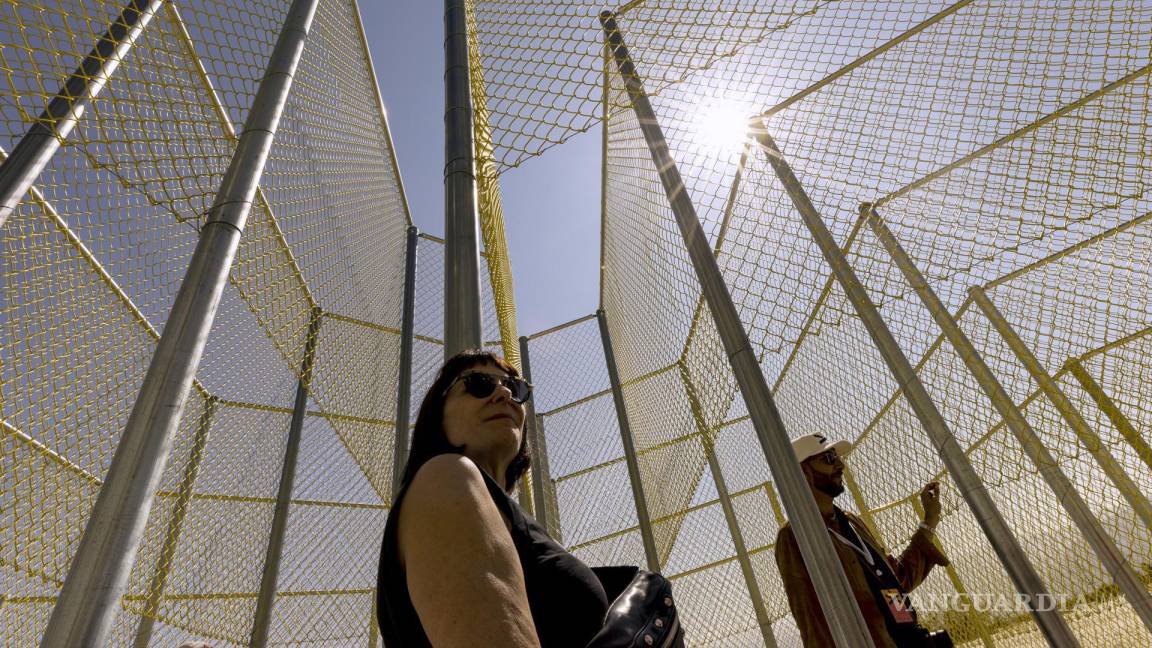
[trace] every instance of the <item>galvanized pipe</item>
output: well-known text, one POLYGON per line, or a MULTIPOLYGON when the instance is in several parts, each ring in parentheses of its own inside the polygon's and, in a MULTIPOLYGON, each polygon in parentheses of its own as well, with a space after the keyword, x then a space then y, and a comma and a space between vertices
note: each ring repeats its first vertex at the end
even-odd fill
POLYGON ((481 321, 477 195, 474 152, 472 103, 469 68, 469 50, 466 0, 445 0, 444 24, 445 28, 445 158, 444 177, 445 199, 444 296, 444 350, 446 359, 465 349, 481 348, 481 321))
MULTIPOLYGON (((825 256, 896 380, 971 511, 1018 591, 1032 602, 1043 600, 1040 596, 1049 596, 1046 585, 1031 563, 921 381, 844 256, 835 245, 834 240, 781 153, 765 130, 759 135, 768 158, 791 196, 794 203, 823 250, 825 256)), ((1058 610, 1042 611, 1029 606, 1034 619, 1049 643, 1060 648, 1080 645, 1058 610)), ((945 334, 960 330, 941 303, 928 308, 945 334)), ((927 305, 933 302, 934 293, 925 290, 927 283, 908 272, 909 265, 896 261, 910 283, 927 305)), ((867 220, 875 230, 878 219, 871 204, 860 206, 861 218, 867 220)), ((880 229, 876 234, 895 259, 899 252, 886 244, 895 237, 885 236, 880 229)), ((958 353, 963 357, 970 348, 958 343, 959 337, 948 336, 958 353)))
POLYGON ((258 594, 249 646, 253 648, 263 648, 267 645, 269 628, 277 589, 279 570, 288 522, 304 422, 308 407, 308 393, 312 380, 316 344, 323 315, 319 307, 312 310, 289 429, 268 542, 266 546, 260 589, 258 594))
POLYGON ((637 518, 648 569, 653 572, 659 572, 661 567, 644 490, 644 486, 639 467, 637 453, 628 415, 610 333, 604 309, 598 309, 596 313, 612 395, 633 496, 637 518))
POLYGON ((205 403, 205 409, 197 426, 185 471, 178 487, 176 498, 147 593, 142 615, 133 642, 133 648, 148 648, 156 616, 159 612, 160 602, 167 579, 170 573, 181 531, 210 432, 212 418, 217 406, 217 400, 213 397, 208 397, 205 403))
MULTIPOLYGON (((535 390, 534 395, 525 405, 525 417, 523 434, 527 435, 532 454, 531 485, 534 505, 535 519, 550 532, 553 531, 554 523, 553 517, 554 513, 547 499, 545 483, 549 478, 547 451, 534 406, 535 390)), ((522 335, 519 339, 519 348, 522 377, 531 384, 532 378, 529 349, 529 339, 522 335)))
POLYGON ((765 648, 776 648, 777 644, 772 629, 772 621, 767 612, 755 571, 752 565, 741 527, 718 459, 716 455, 712 429, 704 419, 696 390, 688 375, 685 365, 681 363, 676 366, 695 421, 704 453, 733 545, 737 562, 740 567, 765 648))
MULTIPOLYGON (((1152 632, 1152 596, 1070 480, 1061 469, 1055 457, 1049 452, 1025 418, 1014 405, 1009 395, 991 375, 991 370, 979 359, 980 366, 969 366, 975 376, 979 370, 984 379, 980 382, 985 389, 1001 417, 1019 441, 1024 451, 1124 595, 1147 629, 1152 632)), ((1025 361, 1026 368, 1035 369, 1039 363, 1015 333, 1003 315, 980 287, 971 287, 969 293, 975 303, 1018 356, 1024 352, 1036 366, 1025 361)), ((1048 390, 1053 386, 1050 376, 1047 385, 1040 379, 1041 388, 1052 400, 1056 400, 1048 390)), ((1056 388, 1066 404, 1071 405, 1063 394, 1056 388)), ((1086 421, 1079 417, 1079 422, 1087 427, 1086 421)))
POLYGON ((160 7, 164 4, 163 0, 131 0, 68 79, 40 116, 30 127, 0 167, 0 227, 4 224, 25 196, 31 186, 79 121, 91 100, 97 96, 160 7))
POLYGON ((1148 468, 1152 470, 1152 449, 1139 431, 1133 425, 1112 398, 1107 394, 1099 383, 1087 370, 1079 359, 1073 358, 1066 362, 1067 368, 1108 418, 1113 425, 1129 445, 1136 451, 1137 455, 1148 468))
POLYGON ((778 488, 831 633, 840 648, 874 645, 810 489, 792 450, 788 435, 717 263, 644 88, 612 12, 604 11, 600 16, 611 52, 626 88, 671 208, 674 214, 709 308, 724 346, 764 454, 778 488))
POLYGON ((416 226, 409 226, 407 230, 404 283, 402 303, 399 364, 398 371, 393 458, 392 498, 395 499, 402 482, 408 454, 411 400, 411 384, 413 357, 414 331, 415 285, 418 268, 418 246, 419 234, 416 226))
POLYGON ((106 645, 132 567, 192 382, 195 376, 249 211, 302 53, 318 0, 293 0, 228 169, 203 226, 199 240, 171 310, 138 396, 114 456, 41 641, 42 648, 106 645))
POLYGON ((1055 379, 1050 375, 1036 356, 982 289, 975 288, 970 291, 975 302, 981 309, 1013 353, 1040 387, 1084 446, 1127 501, 1146 528, 1152 529, 1152 505, 1124 468, 1109 451, 1099 436, 1064 392, 1055 379))

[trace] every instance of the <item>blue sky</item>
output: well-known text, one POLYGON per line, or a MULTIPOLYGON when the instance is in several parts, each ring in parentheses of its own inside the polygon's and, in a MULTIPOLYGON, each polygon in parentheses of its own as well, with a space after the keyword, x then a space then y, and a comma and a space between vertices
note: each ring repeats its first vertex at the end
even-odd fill
MULTIPOLYGON (((501 182, 507 234, 515 285, 519 333, 528 334, 592 313, 598 306, 599 277, 600 131, 598 127, 503 174, 501 182)), ((432 0, 363 0, 360 7, 413 218, 420 230, 438 236, 443 234, 443 3, 432 0)))

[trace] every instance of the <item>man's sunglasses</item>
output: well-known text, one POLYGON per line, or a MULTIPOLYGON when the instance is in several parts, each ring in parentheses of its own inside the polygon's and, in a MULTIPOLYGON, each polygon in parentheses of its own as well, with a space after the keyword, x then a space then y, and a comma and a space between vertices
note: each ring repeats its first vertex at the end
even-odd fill
POLYGON ((501 376, 480 372, 460 374, 448 387, 444 392, 445 397, 457 380, 462 382, 467 393, 476 398, 486 398, 492 395, 498 386, 502 385, 509 389, 513 401, 521 404, 525 402, 531 397, 532 385, 519 377, 507 376, 501 376))
POLYGON ((829 465, 834 465, 839 461, 841 461, 841 457, 836 449, 828 449, 822 453, 814 456, 813 458, 820 458, 829 465))

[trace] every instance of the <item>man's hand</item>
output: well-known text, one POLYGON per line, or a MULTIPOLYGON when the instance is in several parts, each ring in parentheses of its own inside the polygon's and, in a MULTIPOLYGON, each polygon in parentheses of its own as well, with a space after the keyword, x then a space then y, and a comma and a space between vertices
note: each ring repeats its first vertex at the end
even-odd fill
POLYGON ((939 483, 936 481, 931 481, 923 489, 920 494, 921 503, 924 511, 924 516, 923 525, 930 530, 934 530, 940 520, 941 510, 939 494, 939 483))

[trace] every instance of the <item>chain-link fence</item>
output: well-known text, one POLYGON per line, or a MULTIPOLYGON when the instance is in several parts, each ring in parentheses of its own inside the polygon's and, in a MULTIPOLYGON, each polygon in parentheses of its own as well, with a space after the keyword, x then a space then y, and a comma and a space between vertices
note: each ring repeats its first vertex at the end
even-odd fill
MULTIPOLYGON (((411 225, 356 4, 349 0, 322 0, 317 8, 251 212, 109 640, 115 646, 170 646, 195 638, 217 645, 250 645, 258 599, 271 594, 268 645, 368 645, 378 642, 373 614, 378 547, 391 496, 406 229, 411 225), (306 388, 300 444, 274 592, 261 588, 297 390, 306 388)), ((194 0, 163 3, 0 233, 4 301, 0 302, 0 402, 3 412, 3 461, 0 515, 0 644, 34 646, 42 635, 204 224, 288 11, 289 2, 226 3, 194 0)), ((116 2, 9 3, 0 17, 0 53, 5 71, 0 146, 10 152, 122 8, 116 2)), ((413 373, 413 414, 442 356, 443 243, 426 236, 419 241, 413 373)), ((485 287, 485 332, 501 340, 492 293, 485 287)))
MULTIPOLYGON (((1149 462, 1141 349, 1150 319, 1147 253, 1148 119, 1152 13, 1146 3, 960 3, 728 3, 708 8, 685 3, 633 2, 616 9, 618 22, 791 436, 819 431, 856 442, 844 507, 860 512, 894 551, 902 547, 917 526, 918 488, 931 479, 943 479, 945 516, 937 535, 954 564, 938 571, 918 590, 926 625, 947 628, 958 642, 1035 646, 1043 642, 1030 616, 1011 606, 968 610, 938 605, 966 593, 972 601, 1011 600, 1014 586, 952 482, 932 444, 759 146, 746 136, 747 118, 759 114, 840 245, 1013 531, 1083 645, 1144 644, 1149 635, 1046 481, 859 212, 869 202, 942 300, 1146 588, 1151 554, 1147 509, 1149 462), (981 286, 1076 411, 1062 411, 967 293, 981 286)), ((784 514, 653 159, 616 67, 605 55, 595 9, 577 2, 478 2, 484 68, 506 167, 604 120, 603 304, 612 329, 662 568, 677 581, 693 646, 799 645, 771 552, 784 514)), ((566 358, 577 367, 593 350, 586 340, 566 358)), ((570 464, 564 452, 548 434, 551 463, 570 464)), ((594 494, 611 482, 605 475, 581 488, 594 494)), ((540 391, 571 388, 536 377, 540 391)))
MULTIPOLYGON (((1037 572, 1084 646, 1146 645, 1150 636, 1042 472, 1062 471, 1145 588, 1152 579, 1152 454, 1149 400, 1149 74, 1152 70, 1152 5, 1142 1, 1042 2, 734 1, 704 3, 635 0, 616 8, 618 22, 790 436, 818 432, 855 441, 842 505, 859 513, 893 551, 908 541, 921 514, 917 492, 930 479, 943 481, 944 517, 936 536, 953 561, 917 589, 922 622, 970 645, 1042 645, 1035 618, 1009 605, 965 609, 942 601, 1011 601, 1013 584, 840 283, 836 281, 760 145, 746 136, 751 115, 774 138, 1037 572), (862 204, 869 203, 983 358, 1052 460, 1039 465, 995 407, 882 243, 862 204), (979 287, 1004 317, 1000 323, 968 291, 979 287)), ((251 641, 293 412, 302 415, 302 432, 268 634, 271 645, 376 645, 371 606, 378 545, 392 490, 407 212, 355 2, 322 0, 310 34, 113 629, 111 645, 173 645, 194 637, 229 646, 251 641)), ((580 0, 475 0, 469 5, 478 191, 485 260, 483 341, 515 361, 519 352, 498 174, 597 124, 604 128, 602 298, 625 409, 616 408, 602 334, 594 315, 527 337, 535 398, 538 497, 521 496, 564 545, 591 564, 654 564, 673 579, 692 646, 800 645, 772 555, 785 512, 649 148, 597 19, 601 5, 580 0)), ((42 635, 253 100, 289 3, 164 2, 0 232, 0 408, 3 422, 0 514, 0 643, 32 646, 42 635)), ((0 16, 0 147, 10 152, 123 6, 76 1, 9 3, 0 16)), ((417 247, 410 422, 443 355, 443 241, 422 234, 417 247)))

